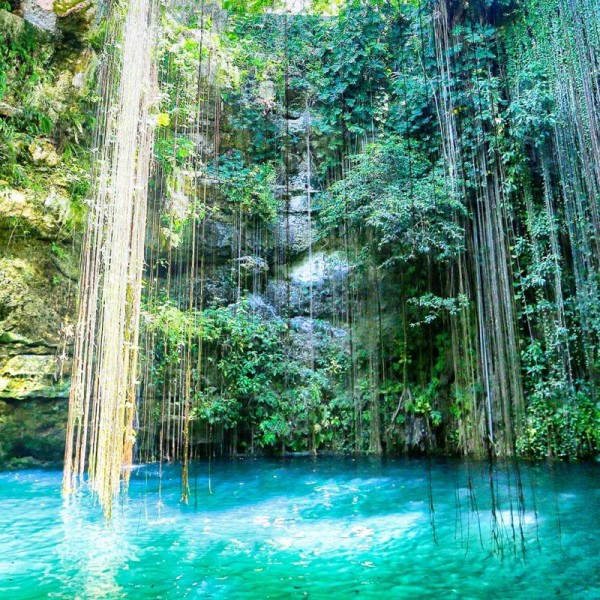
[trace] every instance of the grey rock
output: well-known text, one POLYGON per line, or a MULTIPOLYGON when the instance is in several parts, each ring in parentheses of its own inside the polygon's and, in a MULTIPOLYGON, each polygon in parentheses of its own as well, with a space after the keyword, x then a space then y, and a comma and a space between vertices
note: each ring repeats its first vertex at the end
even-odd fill
POLYGON ((290 320, 291 328, 295 331, 300 333, 324 336, 334 338, 343 338, 347 336, 347 332, 345 330, 338 328, 334 328, 329 322, 321 320, 304 317, 295 317, 290 320))
POLYGON ((349 266, 345 258, 341 252, 326 253, 322 251, 317 251, 310 256, 306 256, 301 262, 292 268, 290 276, 293 283, 301 285, 321 285, 330 280, 341 280, 347 277, 349 270, 349 266))
POLYGON ((251 310, 261 318, 268 321, 278 319, 277 313, 274 307, 266 302, 263 297, 257 294, 249 294, 246 299, 251 310))
POLYGON ((308 250, 312 242, 314 242, 314 229, 312 226, 311 221, 306 213, 292 213, 283 215, 278 225, 277 238, 281 247, 286 247, 292 256, 296 256, 308 250))
POLYGON ((53 10, 53 0, 22 0, 21 4, 24 18, 28 22, 33 26, 48 32, 55 33, 57 29, 57 16, 53 10))
POLYGON ((309 199, 308 193, 302 192, 298 194, 290 195, 289 201, 283 203, 284 210, 289 213, 307 213, 311 210, 312 206, 311 207, 312 202, 310 201, 315 199, 309 199))
POLYGON ((292 191, 306 191, 310 190, 314 194, 318 189, 318 180, 316 176, 317 171, 314 163, 311 158, 309 169, 309 162, 305 155, 304 155, 298 168, 298 172, 290 176, 289 178, 287 187, 292 191))
POLYGON ((344 256, 341 252, 333 252, 329 253, 318 251, 311 257, 305 255, 302 260, 291 267, 288 280, 285 280, 286 272, 282 269, 278 269, 277 278, 270 280, 267 287, 267 297, 280 313, 307 317, 311 315, 318 318, 334 321, 341 321, 345 318, 347 297, 345 292, 349 268, 344 256))
POLYGON ((240 268, 245 273, 268 273, 269 269, 268 262, 264 258, 257 256, 251 255, 249 256, 244 256, 232 260, 235 269, 240 268))

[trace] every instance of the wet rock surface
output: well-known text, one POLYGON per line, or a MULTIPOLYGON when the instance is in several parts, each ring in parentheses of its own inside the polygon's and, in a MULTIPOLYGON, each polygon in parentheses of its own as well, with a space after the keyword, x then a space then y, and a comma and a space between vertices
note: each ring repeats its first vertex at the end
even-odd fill
POLYGON ((0 465, 6 468, 14 468, 18 469, 49 465, 57 465, 61 463, 64 455, 65 435, 65 427, 68 405, 64 399, 35 399, 16 402, 0 400, 0 465))
POLYGON ((273 279, 268 283, 266 295, 270 302, 282 310, 289 311, 291 316, 308 316, 334 321, 343 321, 348 300, 346 290, 349 267, 344 257, 338 252, 315 251, 311 256, 307 254, 300 260, 291 266, 288 280, 284 278, 284 273, 280 270, 278 279, 273 279))
POLYGON ((78 255, 73 246, 31 237, 10 236, 10 230, 0 231, 0 444, 0 466, 4 457, 31 457, 36 460, 48 460, 49 456, 59 456, 62 451, 71 364, 69 354, 72 340, 78 255))

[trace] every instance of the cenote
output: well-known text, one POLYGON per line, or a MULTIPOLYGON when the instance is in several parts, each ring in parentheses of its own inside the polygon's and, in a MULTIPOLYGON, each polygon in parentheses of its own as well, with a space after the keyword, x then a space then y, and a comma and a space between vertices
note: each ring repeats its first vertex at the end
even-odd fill
POLYGON ((600 0, 0 0, 0 599, 15 600, 340 598, 510 598, 600 598, 600 0))
POLYGON ((18 600, 45 598, 224 598, 540 598, 600 598, 600 541, 596 533, 600 515, 600 489, 595 465, 519 466, 498 463, 491 470, 487 464, 445 460, 303 458, 282 460, 236 459, 191 464, 192 495, 188 506, 179 503, 181 491, 180 467, 149 465, 134 469, 128 494, 122 498, 109 523, 93 499, 84 492, 65 504, 60 496, 61 473, 54 471, 32 470, 0 474, 0 597, 18 600))

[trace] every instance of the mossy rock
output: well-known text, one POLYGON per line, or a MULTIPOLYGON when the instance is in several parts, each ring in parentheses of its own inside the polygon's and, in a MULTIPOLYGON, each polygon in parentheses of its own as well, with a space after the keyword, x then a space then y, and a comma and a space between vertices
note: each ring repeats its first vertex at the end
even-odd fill
POLYGON ((93 28, 97 12, 97 2, 93 0, 55 0, 53 10, 58 17, 58 28, 63 33, 74 37, 80 41, 84 41, 89 38, 93 28))
POLYGON ((14 14, 0 8, 0 38, 15 38, 21 35, 25 27, 25 23, 24 19, 14 14))
MULTIPOLYGON (((74 319, 77 268, 79 251, 72 246, 15 236, 11 239, 0 235, 0 335, 4 341, 0 346, 19 343, 23 346, 39 345, 49 347, 56 347, 61 340, 61 328, 74 319), (30 344, 25 344, 22 340, 28 340, 30 344)), ((30 353, 25 348, 23 353, 30 353)))
POLYGON ((54 12, 60 17, 64 17, 70 13, 77 12, 83 10, 90 5, 92 5, 95 3, 89 1, 75 0, 54 0, 53 7, 54 12))
POLYGON ((74 233, 70 224, 75 218, 72 208, 71 201, 64 191, 59 188, 51 188, 45 191, 29 190, 6 189, 0 189, 0 230, 6 230, 13 231, 17 229, 21 232, 26 233, 31 237, 50 240, 71 239, 74 233))
POLYGON ((95 0, 21 0, 21 10, 24 20, 39 30, 53 34, 61 32, 66 32, 82 38, 87 35, 95 17, 97 4, 95 0))
POLYGON ((24 355, 11 356, 0 369, 0 399, 8 399, 15 400, 37 398, 67 398, 69 394, 69 380, 57 380, 58 365, 56 356, 50 355, 24 355))

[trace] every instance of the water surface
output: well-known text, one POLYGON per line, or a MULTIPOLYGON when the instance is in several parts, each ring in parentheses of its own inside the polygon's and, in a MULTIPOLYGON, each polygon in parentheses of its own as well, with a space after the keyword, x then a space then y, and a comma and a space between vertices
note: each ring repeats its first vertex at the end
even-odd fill
POLYGON ((56 471, 24 471, 0 474, 0 599, 218 598, 223 599, 302 598, 600 598, 600 488, 597 465, 515 466, 445 461, 304 458, 289 460, 233 460, 193 465, 192 498, 188 506, 180 504, 179 469, 175 466, 148 465, 135 470, 128 496, 117 507, 109 524, 87 493, 66 505, 60 497, 61 474, 56 471))

